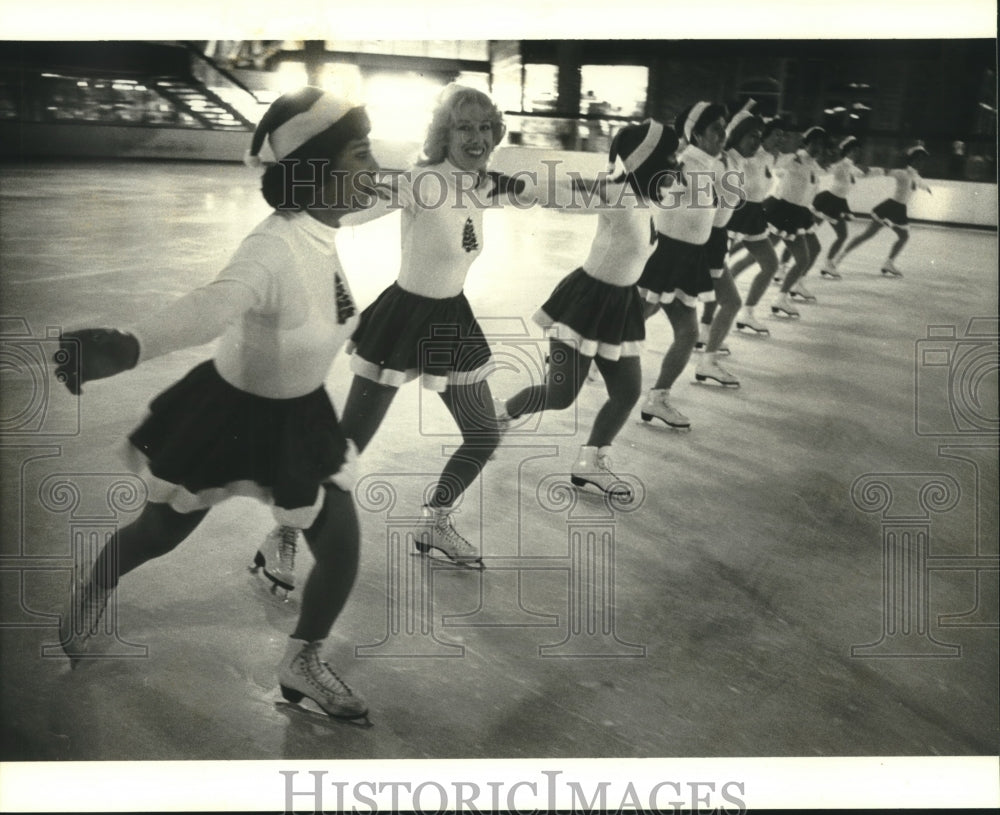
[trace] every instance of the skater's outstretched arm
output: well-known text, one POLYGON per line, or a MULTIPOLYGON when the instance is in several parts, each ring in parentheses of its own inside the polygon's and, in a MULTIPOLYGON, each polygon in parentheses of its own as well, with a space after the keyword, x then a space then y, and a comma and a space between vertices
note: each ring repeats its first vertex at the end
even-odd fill
POLYGON ((192 291, 161 311, 122 330, 111 328, 87 328, 63 333, 56 357, 56 375, 73 394, 80 394, 84 382, 109 377, 133 368, 139 363, 180 349, 204 344, 220 336, 229 325, 257 303, 257 293, 246 284, 232 280, 221 280, 192 291))
POLYGON ((379 183, 374 183, 365 191, 370 195, 366 206, 353 211, 341 216, 339 224, 343 227, 352 227, 359 226, 387 215, 400 209, 409 201, 409 183, 400 185, 400 176, 406 177, 407 173, 390 173, 380 178, 379 183))
POLYGON ((564 213, 589 214, 623 209, 630 202, 634 202, 637 196, 625 182, 612 181, 605 172, 592 179, 585 179, 578 175, 568 175, 539 180, 537 184, 527 184, 522 197, 534 196, 528 200, 545 208, 557 209, 564 213))

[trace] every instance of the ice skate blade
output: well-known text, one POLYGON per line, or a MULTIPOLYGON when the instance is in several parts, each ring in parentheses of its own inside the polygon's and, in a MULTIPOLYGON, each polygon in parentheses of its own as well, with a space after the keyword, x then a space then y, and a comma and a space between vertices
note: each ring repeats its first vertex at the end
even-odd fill
MULTIPOLYGON (((731 351, 727 346, 723 346, 717 349, 715 353, 720 356, 731 356, 731 351)), ((705 343, 697 342, 695 346, 694 350, 698 352, 705 352, 707 348, 707 344, 705 343)))
POLYGON ((290 717, 298 718, 327 727, 336 727, 342 725, 349 725, 366 729, 373 727, 368 711, 358 716, 337 716, 324 712, 310 709, 300 704, 284 700, 274 702, 276 709, 290 717))
POLYGON ((711 383, 715 383, 723 388, 736 389, 740 387, 740 383, 738 381, 732 382, 727 382, 712 376, 695 373, 695 383, 705 385, 712 387, 711 383))
POLYGON ((824 279, 831 280, 841 280, 843 276, 838 273, 834 272, 820 271, 820 277, 824 279))
MULTIPOLYGON (((307 695, 300 690, 283 685, 280 685, 280 691, 285 700, 298 706, 307 695)), ((367 716, 368 708, 366 707, 361 712, 339 713, 335 713, 328 711, 320 705, 317 700, 308 697, 316 704, 321 707, 328 716, 339 719, 353 719, 367 716)))
POLYGON ((801 315, 797 311, 793 311, 786 308, 776 306, 772 306, 771 309, 772 314, 783 319, 790 319, 792 320, 799 319, 801 315))
POLYGON ((654 418, 664 423, 664 425, 669 429, 678 432, 688 432, 691 428, 691 424, 683 425, 672 424, 658 416, 640 411, 640 415, 643 422, 650 426, 653 426, 652 421, 654 418))
POLYGON ((255 554, 253 564, 249 567, 250 573, 257 574, 262 570, 264 575, 273 584, 272 592, 274 592, 279 588, 284 589, 287 598, 287 593, 295 589, 295 585, 279 578, 273 575, 266 567, 266 560, 263 554, 258 550, 255 554))
POLYGON ((900 272, 884 268, 880 270, 883 277, 894 278, 902 278, 903 274, 900 272))
POLYGON ((613 485, 611 489, 606 489, 602 487, 596 482, 571 473, 571 483, 576 487, 580 489, 585 489, 588 485, 592 486, 601 493, 612 499, 626 503, 630 503, 634 498, 634 494, 630 487, 623 482, 613 485))
POLYGON ((290 593, 272 583, 268 580, 263 579, 263 575, 250 569, 251 575, 249 589, 261 602, 276 609, 285 614, 297 613, 300 605, 298 597, 294 593, 290 593))
POLYGON ((791 299, 796 302, 808 304, 814 304, 817 302, 817 298, 812 295, 804 295, 794 291, 790 293, 791 299))
POLYGON ((758 328, 742 322, 736 322, 736 328, 740 331, 749 332, 754 335, 763 337, 770 336, 769 330, 765 328, 758 328))
POLYGON ((477 571, 485 570, 486 567, 481 558, 474 560, 455 560, 442 551, 422 541, 414 540, 414 544, 417 551, 410 554, 416 557, 426 557, 436 562, 459 568, 467 569, 477 571), (441 556, 434 554, 435 551, 441 552, 441 556))

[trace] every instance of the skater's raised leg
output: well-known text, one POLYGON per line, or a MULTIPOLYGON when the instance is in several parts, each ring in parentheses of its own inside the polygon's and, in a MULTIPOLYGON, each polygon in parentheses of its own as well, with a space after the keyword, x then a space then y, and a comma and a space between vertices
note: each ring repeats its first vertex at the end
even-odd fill
POLYGON ((883 225, 876 220, 872 220, 861 234, 856 236, 849 241, 841 253, 837 258, 836 263, 838 265, 849 254, 854 251, 857 247, 866 242, 879 232, 883 225))
POLYGON ((505 404, 507 417, 516 418, 522 415, 549 410, 563 410, 569 408, 574 402, 587 376, 591 363, 591 358, 580 355, 575 347, 556 340, 550 340, 546 378, 544 383, 527 387, 507 399, 505 404))
POLYGON ((121 577, 148 561, 167 554, 177 547, 203 520, 209 510, 202 510, 190 513, 179 513, 166 504, 150 502, 146 504, 138 518, 117 532, 99 553, 86 580, 73 588, 70 604, 61 617, 60 624, 61 645, 71 660, 86 655, 92 637, 97 631, 110 595, 116 588, 121 577))

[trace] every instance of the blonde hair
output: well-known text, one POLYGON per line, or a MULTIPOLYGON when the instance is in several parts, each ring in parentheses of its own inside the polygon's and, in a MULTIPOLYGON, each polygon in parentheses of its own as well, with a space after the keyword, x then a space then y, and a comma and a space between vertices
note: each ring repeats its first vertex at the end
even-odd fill
POLYGON ((486 112, 492 128, 494 147, 500 142, 506 131, 501 111, 487 94, 473 88, 452 83, 442 91, 432 115, 423 146, 423 157, 416 163, 420 166, 427 166, 441 163, 446 157, 450 130, 458 120, 460 111, 464 107, 475 105, 481 108, 486 112))

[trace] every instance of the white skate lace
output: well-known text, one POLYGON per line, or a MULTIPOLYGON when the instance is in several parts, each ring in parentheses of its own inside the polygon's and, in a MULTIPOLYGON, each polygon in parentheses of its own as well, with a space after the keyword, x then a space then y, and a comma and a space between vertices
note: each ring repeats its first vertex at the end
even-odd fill
POLYGON ((603 487, 607 494, 625 500, 631 500, 633 494, 632 488, 621 479, 612 469, 612 462, 609 454, 598 454, 596 461, 596 466, 599 471, 613 480, 611 484, 603 487))
POLYGON ((437 516, 434 521, 435 532, 443 537, 454 549, 456 553, 469 554, 473 554, 475 550, 471 543, 467 540, 455 529, 452 515, 457 513, 457 510, 450 510, 446 512, 441 510, 435 510, 437 516))
POLYGON ((332 670, 327 662, 319 660, 317 652, 318 646, 310 643, 303 648, 302 657, 305 663, 305 676, 313 684, 324 691, 337 696, 353 696, 353 690, 332 670))
POLYGON ((296 552, 298 531, 295 527, 281 526, 278 550, 279 564, 282 569, 288 572, 293 572, 296 552))

